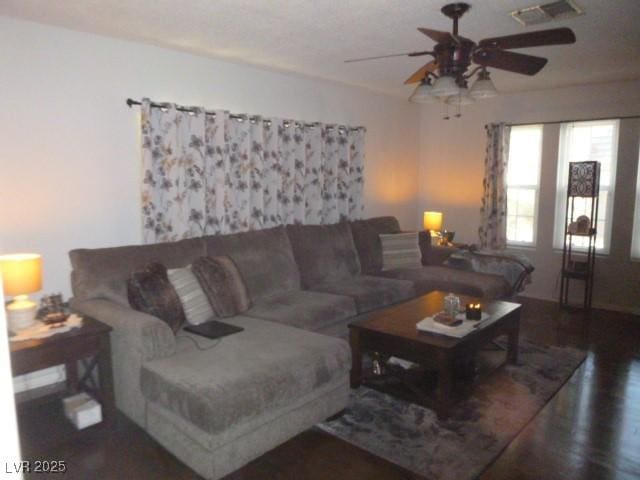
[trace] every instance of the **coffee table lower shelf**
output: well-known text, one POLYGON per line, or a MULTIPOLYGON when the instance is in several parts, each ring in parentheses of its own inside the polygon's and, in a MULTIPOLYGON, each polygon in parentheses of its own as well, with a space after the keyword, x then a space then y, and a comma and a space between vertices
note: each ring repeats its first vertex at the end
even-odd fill
MULTIPOLYGON (((437 396, 437 389, 438 375, 436 370, 428 369, 418 366, 407 369, 393 365, 385 365, 384 373, 376 374, 370 369, 362 375, 360 384, 397 398, 437 411, 438 407, 437 396)), ((484 381, 491 375, 495 373, 508 363, 506 350, 499 348, 490 348, 479 352, 477 359, 466 359, 454 366, 452 374, 452 382, 449 401, 449 408, 470 397, 476 385, 484 381)), ((441 418, 447 418, 445 413, 441 418)))

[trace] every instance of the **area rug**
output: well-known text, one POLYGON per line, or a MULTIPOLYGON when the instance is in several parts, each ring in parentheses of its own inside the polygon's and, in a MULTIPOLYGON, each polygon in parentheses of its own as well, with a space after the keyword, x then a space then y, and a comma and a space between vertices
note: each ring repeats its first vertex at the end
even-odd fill
POLYGON ((541 409, 568 379, 587 356, 584 352, 575 349, 538 345, 521 338, 519 365, 505 365, 478 383, 471 396, 454 407, 448 420, 439 421, 432 410, 406 402, 366 387, 352 391, 349 407, 344 414, 336 419, 318 424, 320 429, 373 453, 429 479, 450 480, 464 480, 476 478, 502 451, 517 434, 541 409))

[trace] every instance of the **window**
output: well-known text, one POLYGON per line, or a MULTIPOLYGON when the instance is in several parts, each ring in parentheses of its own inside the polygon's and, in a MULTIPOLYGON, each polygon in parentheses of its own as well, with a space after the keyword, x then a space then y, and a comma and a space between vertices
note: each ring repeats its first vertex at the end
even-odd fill
POLYGON ((636 187, 635 205, 634 212, 633 232, 632 236, 631 257, 634 259, 640 260, 640 155, 639 153, 638 165, 638 169, 636 187))
MULTIPOLYGON (((600 161, 600 188, 596 242, 596 250, 600 253, 609 253, 616 172, 618 134, 619 120, 614 120, 569 123, 561 125, 557 178, 555 222, 554 233, 554 248, 563 249, 564 240, 566 203, 569 163, 584 161, 600 161)), ((574 218, 580 215, 590 215, 590 199, 576 198, 574 218)), ((584 248, 588 245, 588 237, 573 237, 573 247, 584 248)))
POLYGON ((538 208, 538 198, 543 125, 528 125, 511 127, 507 175, 507 242, 511 245, 535 245, 538 208))

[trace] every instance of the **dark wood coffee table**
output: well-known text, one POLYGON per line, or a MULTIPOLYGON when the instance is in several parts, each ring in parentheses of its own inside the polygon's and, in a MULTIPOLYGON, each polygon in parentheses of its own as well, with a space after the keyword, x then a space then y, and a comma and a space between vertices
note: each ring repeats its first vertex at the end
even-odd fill
POLYGON ((518 345, 521 305, 503 301, 484 302, 476 297, 460 296, 462 304, 482 302, 483 310, 491 315, 492 320, 486 322, 483 327, 460 338, 456 338, 419 331, 416 326, 419 321, 442 310, 445 292, 435 291, 428 294, 371 314, 368 318, 349 324, 352 355, 351 387, 356 388, 367 380, 363 375, 362 358, 364 353, 375 353, 385 356, 395 356, 415 363, 425 369, 437 372, 435 399, 430 399, 426 396, 418 402, 434 408, 439 418, 446 418, 454 400, 452 396, 454 361, 461 358, 471 358, 483 347, 499 336, 508 335, 507 362, 516 364, 518 355, 518 345))

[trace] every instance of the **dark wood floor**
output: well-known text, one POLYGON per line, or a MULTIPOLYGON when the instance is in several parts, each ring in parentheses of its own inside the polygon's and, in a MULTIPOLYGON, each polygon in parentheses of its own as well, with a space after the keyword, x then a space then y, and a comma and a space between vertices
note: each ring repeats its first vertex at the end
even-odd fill
MULTIPOLYGON (((594 311, 590 319, 560 311, 554 303, 524 298, 522 333, 535 341, 557 345, 572 345, 588 350, 588 358, 575 374, 482 475, 481 480, 496 479, 640 479, 640 318, 615 312, 594 311)), ((199 477, 160 447, 146 434, 121 415, 113 432, 95 427, 76 433, 63 421, 56 405, 23 410, 20 416, 21 440, 25 458, 65 459, 69 467, 64 479, 195 479, 199 477)), ((307 431, 264 455, 230 476, 225 480, 248 480, 268 478, 275 480, 302 479, 319 480, 341 478, 374 480, 415 479, 419 477, 338 439, 316 431, 307 431)))

